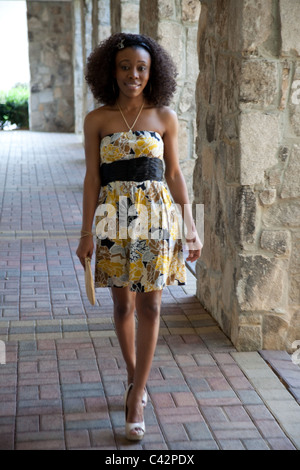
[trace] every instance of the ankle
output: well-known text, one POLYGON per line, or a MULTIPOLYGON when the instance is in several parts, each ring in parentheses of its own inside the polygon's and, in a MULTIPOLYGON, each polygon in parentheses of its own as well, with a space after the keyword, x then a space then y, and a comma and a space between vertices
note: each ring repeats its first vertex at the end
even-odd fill
POLYGON ((128 387, 131 383, 132 385, 134 381, 134 375, 129 375, 128 373, 127 382, 128 387))
POLYGON ((131 390, 132 395, 136 401, 140 402, 140 401, 142 402, 145 391, 145 388, 137 388, 133 383, 133 386, 131 390))
POLYGON ((133 384, 134 380, 134 375, 135 371, 130 368, 129 370, 127 367, 127 385, 133 384))

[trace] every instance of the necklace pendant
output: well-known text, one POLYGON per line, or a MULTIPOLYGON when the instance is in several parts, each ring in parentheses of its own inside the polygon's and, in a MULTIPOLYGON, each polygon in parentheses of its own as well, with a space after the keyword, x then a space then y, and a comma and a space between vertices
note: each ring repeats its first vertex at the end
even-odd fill
POLYGON ((128 133, 131 136, 133 136, 132 128, 134 127, 138 120, 144 106, 144 100, 142 104, 142 105, 134 122, 131 127, 129 125, 126 119, 122 110, 119 105, 118 101, 117 100, 117 105, 120 112, 123 118, 123 119, 129 130, 128 133))

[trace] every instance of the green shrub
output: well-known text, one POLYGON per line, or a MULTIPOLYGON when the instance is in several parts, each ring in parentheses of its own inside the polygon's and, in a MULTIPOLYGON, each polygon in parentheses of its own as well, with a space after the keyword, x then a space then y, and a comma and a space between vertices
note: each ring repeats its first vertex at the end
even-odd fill
POLYGON ((8 123, 17 125, 18 128, 24 128, 28 129, 29 125, 28 103, 29 97, 29 88, 25 85, 17 85, 7 92, 0 92, 0 129, 3 129, 6 123, 8 123))

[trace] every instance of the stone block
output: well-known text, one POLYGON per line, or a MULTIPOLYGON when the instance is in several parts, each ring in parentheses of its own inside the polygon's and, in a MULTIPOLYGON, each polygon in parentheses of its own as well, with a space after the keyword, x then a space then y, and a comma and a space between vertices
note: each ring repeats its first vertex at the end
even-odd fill
POLYGON ((241 170, 240 183, 243 185, 250 185, 264 183, 265 171, 269 168, 277 164, 278 160, 277 157, 279 146, 280 133, 279 124, 279 116, 275 114, 266 114, 262 112, 251 112, 247 113, 242 113, 240 117, 240 134, 241 156, 241 170))
POLYGON ((276 103, 276 99, 278 94, 278 82, 279 80, 277 66, 276 62, 273 62, 265 60, 245 60, 242 64, 241 72, 240 99, 240 103, 243 108, 254 107, 258 106, 263 107, 277 104, 276 103))
POLYGON ((242 242, 250 243, 254 243, 255 239, 256 229, 256 218, 257 208, 256 197, 255 193, 252 188, 242 187, 239 191, 238 195, 237 208, 237 219, 239 228, 240 240, 242 242))
MULTIPOLYGON (((284 178, 281 190, 281 194, 280 194, 282 198, 300 198, 300 145, 295 144, 292 149, 289 161, 288 166, 284 174, 284 178)), ((300 112, 299 117, 300 119, 300 112)))
POLYGON ((216 116, 214 111, 211 111, 209 110, 206 117, 206 138, 209 143, 213 142, 216 138, 215 132, 216 130, 216 116))
POLYGON ((181 119, 179 120, 178 139, 178 144, 179 156, 180 160, 185 160, 190 157, 189 156, 190 152, 189 151, 189 126, 188 122, 181 119))
POLYGON ((259 197, 260 201, 263 206, 267 206, 271 205, 275 202, 277 194, 276 189, 272 188, 270 189, 266 189, 262 191, 259 193, 259 197))
POLYGON ((121 6, 121 15, 122 31, 130 33, 133 33, 138 34, 139 32, 139 7, 136 3, 128 2, 123 2, 121 6))
POLYGON ((300 204, 298 200, 288 199, 282 201, 279 203, 266 208, 263 213, 263 222, 266 227, 279 227, 300 228, 300 204))
POLYGON ((232 142, 230 146, 228 143, 221 142, 220 147, 220 157, 223 158, 226 166, 225 167, 226 183, 231 184, 238 183, 240 178, 240 150, 238 142, 232 142))
MULTIPOLYGON (((291 105, 289 106, 290 110, 290 124, 291 130, 295 136, 300 137, 300 108, 299 104, 300 104, 300 100, 299 98, 299 102, 297 105, 291 105)), ((300 91, 299 93, 300 87, 300 80, 299 82, 299 88, 297 91, 299 94, 300 97, 300 91)))
POLYGON ((259 49, 268 39, 272 32, 272 25, 274 20, 273 15, 273 0, 263 0, 263 8, 261 3, 256 0, 244 0, 242 8, 242 48, 244 53, 257 55, 259 49))
MULTIPOLYGON (((201 258, 197 261, 196 266, 197 288, 196 295, 205 309, 211 313, 213 309, 213 302, 211 289, 210 284, 210 273, 207 267, 207 262, 205 265, 201 258)), ((205 252, 205 248, 209 245, 207 243, 204 247, 205 252)))
POLYGON ((253 312, 241 312, 239 315, 239 326, 260 326, 262 322, 262 315, 261 313, 253 312))
POLYGON ((289 324, 285 318, 278 314, 269 314, 263 316, 262 328, 263 336, 263 349, 267 349, 276 350, 284 349, 286 337, 287 332, 289 324))
POLYGON ((187 186, 188 193, 190 202, 192 203, 194 195, 193 194, 192 181, 193 183, 193 174, 195 162, 194 160, 188 159, 189 160, 181 161, 180 164, 181 170, 185 179, 187 186))
POLYGON ((69 61, 69 63, 72 59, 71 50, 71 48, 65 45, 60 45, 58 48, 58 56, 60 60, 69 61))
POLYGON ((234 290, 234 278, 235 266, 233 260, 229 256, 227 260, 226 260, 224 269, 223 273, 222 292, 221 291, 222 297, 222 301, 224 308, 225 311, 228 312, 232 310, 232 306, 233 302, 232 293, 234 290))
POLYGON ((300 8, 300 4, 298 0, 280 0, 279 5, 280 3, 281 28, 282 50, 282 55, 293 55, 300 56, 300 43, 299 28, 300 8))
POLYGON ((194 84, 186 82, 187 83, 184 83, 179 104, 179 110, 181 114, 188 113, 194 113, 195 111, 195 88, 194 84))
MULTIPOLYGON (((300 304, 300 274, 295 274, 291 276, 288 295, 289 293, 289 304, 299 306, 300 304)), ((300 339, 300 331, 298 335, 295 339, 300 339)), ((300 328, 300 321, 296 327, 300 328)))
POLYGON ((261 248, 273 253, 276 255, 289 255, 291 248, 291 239, 289 231, 271 230, 263 230, 260 241, 261 248))
POLYGON ((182 3, 182 19, 183 21, 196 22, 200 19, 199 18, 201 10, 201 4, 199 0, 182 0, 181 5, 182 3))
MULTIPOLYGON (((176 13, 176 8, 174 2, 174 0, 158 0, 158 16, 159 20, 174 18, 176 13)), ((153 2, 148 2, 151 3, 153 2)))
POLYGON ((238 333, 236 338, 234 338, 234 344, 238 351, 255 351, 261 349, 262 345, 262 333, 260 325, 242 325, 238 327, 238 333))
POLYGON ((45 89, 39 93, 39 102, 42 103, 49 103, 53 102, 53 98, 54 98, 53 94, 53 90, 49 89, 45 89))
POLYGON ((285 307, 286 300, 287 278, 287 264, 285 259, 271 258, 261 255, 240 255, 240 273, 237 285, 237 298, 241 311, 268 311, 274 309, 279 309, 285 307))
POLYGON ((198 78, 199 70, 197 52, 195 45, 197 44, 197 39, 198 27, 188 27, 187 30, 186 58, 187 66, 187 78, 189 82, 193 84, 195 90, 195 84, 198 78))
POLYGON ((212 180, 213 176, 214 162, 214 153, 213 149, 209 146, 205 146, 201 148, 202 164, 202 172, 201 177, 202 181, 207 183, 209 185, 212 180))
POLYGON ((185 56, 184 52, 185 48, 185 33, 184 29, 182 25, 178 23, 169 23, 164 21, 160 21, 158 25, 158 40, 161 45, 169 52, 174 61, 177 68, 178 74, 177 80, 183 79, 181 78, 185 76, 185 56))
POLYGON ((291 273, 294 274, 300 274, 300 231, 298 231, 292 233, 292 254, 289 268, 291 273))

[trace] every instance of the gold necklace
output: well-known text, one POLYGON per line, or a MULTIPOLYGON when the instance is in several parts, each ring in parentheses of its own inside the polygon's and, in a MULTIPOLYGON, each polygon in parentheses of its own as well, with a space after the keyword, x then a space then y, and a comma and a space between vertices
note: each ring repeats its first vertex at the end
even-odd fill
POLYGON ((118 102, 117 103, 118 108, 130 132, 132 132, 132 130, 138 120, 144 106, 144 100, 142 104, 142 105, 134 122, 131 127, 129 125, 118 102))

